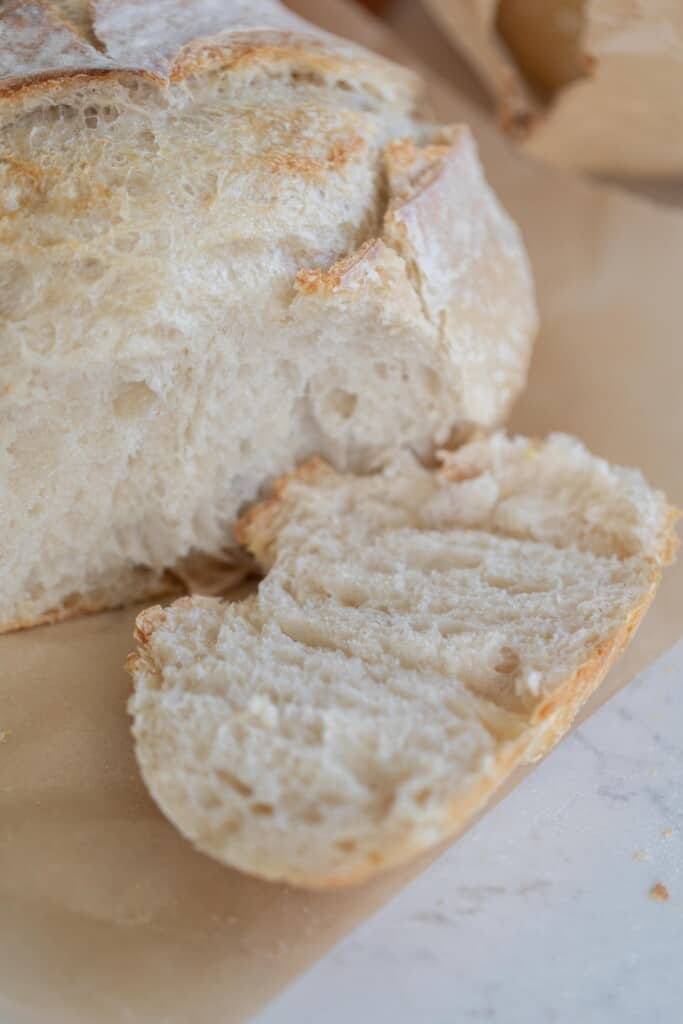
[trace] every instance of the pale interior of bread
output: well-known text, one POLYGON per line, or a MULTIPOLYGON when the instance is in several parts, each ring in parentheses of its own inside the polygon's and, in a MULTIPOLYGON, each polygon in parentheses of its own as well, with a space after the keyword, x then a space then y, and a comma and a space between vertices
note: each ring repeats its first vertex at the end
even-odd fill
POLYGON ((599 675, 601 659, 648 604, 671 546, 670 513, 662 495, 649 489, 639 472, 612 468, 569 438, 557 435, 541 446, 497 435, 447 456, 440 472, 427 470, 407 455, 380 474, 362 478, 337 474, 322 464, 309 466, 244 521, 241 534, 267 571, 256 595, 237 605, 196 598, 147 613, 140 620, 141 651, 131 662, 137 691, 131 701, 138 758, 147 784, 163 810, 199 848, 245 871, 306 885, 330 885, 356 880, 403 859, 460 828, 480 802, 535 745, 544 709, 580 671, 599 675))
MULTIPOLYGON (((320 41, 290 49, 258 43, 235 60, 227 41, 225 60, 165 89, 137 75, 66 81, 3 98, 0 103, 0 402, 0 534, 0 631, 96 592, 120 601, 124 576, 145 571, 153 580, 194 549, 217 555, 232 543, 231 528, 239 509, 273 479, 316 451, 343 469, 368 471, 405 446, 423 454, 466 422, 498 422, 524 381, 534 321, 532 284, 518 234, 486 186, 471 139, 463 129, 445 136, 419 115, 421 88, 411 74, 368 55, 372 81, 363 77, 361 60, 320 56, 320 41), (450 152, 456 160, 439 176, 450 152)), ((83 4, 63 8, 81 20, 83 4)))

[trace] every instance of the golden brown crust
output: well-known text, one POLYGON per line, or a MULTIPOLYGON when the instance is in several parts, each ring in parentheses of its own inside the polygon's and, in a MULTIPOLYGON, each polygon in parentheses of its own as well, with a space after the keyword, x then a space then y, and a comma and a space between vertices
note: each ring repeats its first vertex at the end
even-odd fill
POLYGON ((309 25, 285 7, 275 5, 262 17, 275 20, 272 27, 259 25, 258 14, 246 15, 243 8, 237 21, 230 0, 225 0, 224 13, 217 17, 214 6, 195 8, 195 17, 189 18, 184 0, 169 3, 167 23, 153 22, 154 12, 145 13, 144 5, 128 0, 91 0, 89 25, 76 26, 47 0, 10 0, 0 8, 0 24, 5 30, 0 42, 0 99, 13 100, 30 91, 43 92, 71 84, 77 86, 109 77, 139 77, 167 88, 192 76, 219 68, 239 71, 257 64, 294 69, 310 79, 348 77, 353 67, 355 78, 369 77, 417 93, 419 80, 415 73, 309 25), (144 35, 144 42, 138 46, 139 35, 144 35))
POLYGON ((129 654, 124 664, 125 671, 134 677, 136 672, 143 661, 148 660, 148 652, 149 644, 152 634, 165 620, 165 610, 159 605, 155 605, 146 609, 135 618, 134 637, 138 645, 137 649, 129 654))
POLYGON ((669 506, 667 513, 667 518, 662 531, 661 550, 661 563, 663 567, 670 565, 675 561, 680 545, 680 540, 676 528, 677 524, 683 517, 683 510, 675 506, 669 506))
POLYGON ((281 512, 286 500, 286 492, 292 483, 316 484, 325 476, 334 472, 331 466, 319 456, 313 456, 298 466, 296 470, 280 477, 274 483, 271 496, 253 505, 243 513, 235 524, 234 533, 237 541, 260 561, 259 551, 262 547, 261 540, 266 537, 270 539, 274 533, 274 522, 281 512))
POLYGON ((351 254, 339 260, 327 269, 302 269, 295 275, 295 285, 300 295, 310 295, 317 294, 325 296, 329 296, 342 287, 353 283, 356 269, 364 270, 367 263, 376 261, 380 258, 384 244, 380 239, 374 238, 365 242, 351 254))
POLYGON ((681 516, 680 509, 669 507, 661 530, 658 560, 653 564, 652 577, 649 590, 641 602, 632 610, 620 630, 610 639, 601 643, 583 667, 558 687, 534 712, 533 723, 538 730, 536 742, 527 754, 526 761, 537 760, 549 752, 568 730, 581 707, 597 689, 611 667, 628 645, 654 598, 661 579, 661 568, 672 563, 675 558, 680 543, 674 527, 681 516))
POLYGON ((403 843, 383 852, 379 860, 375 857, 347 873, 338 873, 312 878, 300 878, 292 881, 307 888, 319 890, 330 890, 362 884, 381 871, 398 867, 432 848, 440 842, 454 839, 461 835, 515 768, 524 762, 524 753, 529 741, 529 737, 525 734, 517 739, 504 744, 498 755, 493 770, 479 777, 470 787, 465 789, 457 796, 448 809, 448 827, 444 828, 439 840, 417 841, 412 835, 403 843))
POLYGON ((130 596, 113 598, 105 592, 96 592, 90 595, 76 594, 58 607, 42 612, 36 615, 17 618, 0 624, 0 635, 7 633, 28 629, 43 625, 55 624, 117 608, 143 601, 172 595, 181 589, 179 583, 169 575, 165 575, 161 580, 150 581, 131 591, 130 596))
POLYGON ((534 712, 532 726, 535 730, 535 737, 525 754, 524 763, 536 761, 546 755, 569 730, 579 710, 598 688, 612 666, 628 645, 654 597, 660 577, 658 572, 647 596, 630 614, 620 630, 611 639, 600 644, 585 665, 556 688, 553 692, 534 712))
MULTIPOLYGON (((168 608, 156 604, 145 609, 136 616, 134 627, 134 637, 138 645, 137 649, 129 654, 124 664, 125 669, 133 678, 141 663, 145 661, 150 668, 153 664, 149 650, 151 638, 154 632, 166 621, 168 608)), ((179 608, 203 602, 215 602, 217 598, 208 598, 196 595, 184 595, 173 602, 169 608, 179 608)))

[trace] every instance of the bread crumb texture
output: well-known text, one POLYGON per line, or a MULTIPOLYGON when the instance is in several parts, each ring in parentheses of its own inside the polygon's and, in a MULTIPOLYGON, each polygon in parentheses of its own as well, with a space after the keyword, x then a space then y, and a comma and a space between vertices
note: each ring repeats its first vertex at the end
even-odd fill
POLYGON ((273 0, 170 0, 141 3, 117 0, 42 2, 9 0, 0 6, 0 527, 0 630, 135 598, 158 587, 163 571, 195 550, 217 556, 232 543, 231 528, 240 508, 265 485, 315 452, 343 470, 376 470, 404 447, 425 455, 465 424, 497 424, 523 385, 536 318, 532 283, 520 235, 486 184, 471 135, 465 127, 441 128, 424 118, 421 84, 413 73, 307 25, 273 0))
POLYGON ((196 846, 230 865, 268 878, 321 887, 357 881, 409 857, 460 829, 514 766, 552 747, 629 638, 655 591, 662 565, 673 553, 672 515, 662 494, 651 490, 637 471, 612 467, 567 436, 555 435, 542 444, 498 434, 443 455, 440 469, 429 470, 405 453, 377 475, 338 474, 319 459, 308 463, 240 522, 239 535, 267 572, 256 594, 239 604, 190 598, 138 618, 138 651, 128 662, 136 684, 130 704, 138 759, 147 785, 163 811, 196 846))

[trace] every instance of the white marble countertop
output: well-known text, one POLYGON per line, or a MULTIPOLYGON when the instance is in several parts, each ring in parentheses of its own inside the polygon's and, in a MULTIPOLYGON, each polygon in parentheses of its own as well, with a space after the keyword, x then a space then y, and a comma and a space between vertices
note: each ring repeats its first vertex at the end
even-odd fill
POLYGON ((465 1024, 484 1021, 496 1024, 587 1024, 616 1021, 622 1024, 678 1024, 683 1016, 683 642, 575 731, 513 792, 388 905, 349 936, 257 1017, 258 1024, 350 1023, 465 1024), (669 899, 654 899, 651 889, 660 882, 669 899))

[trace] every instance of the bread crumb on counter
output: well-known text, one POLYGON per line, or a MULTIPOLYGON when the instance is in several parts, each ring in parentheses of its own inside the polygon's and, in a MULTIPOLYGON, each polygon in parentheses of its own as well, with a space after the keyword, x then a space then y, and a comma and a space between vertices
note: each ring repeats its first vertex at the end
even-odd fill
POLYGON ((669 901, 669 892, 666 886, 663 883, 659 882, 652 887, 649 894, 651 899, 659 901, 669 901))

